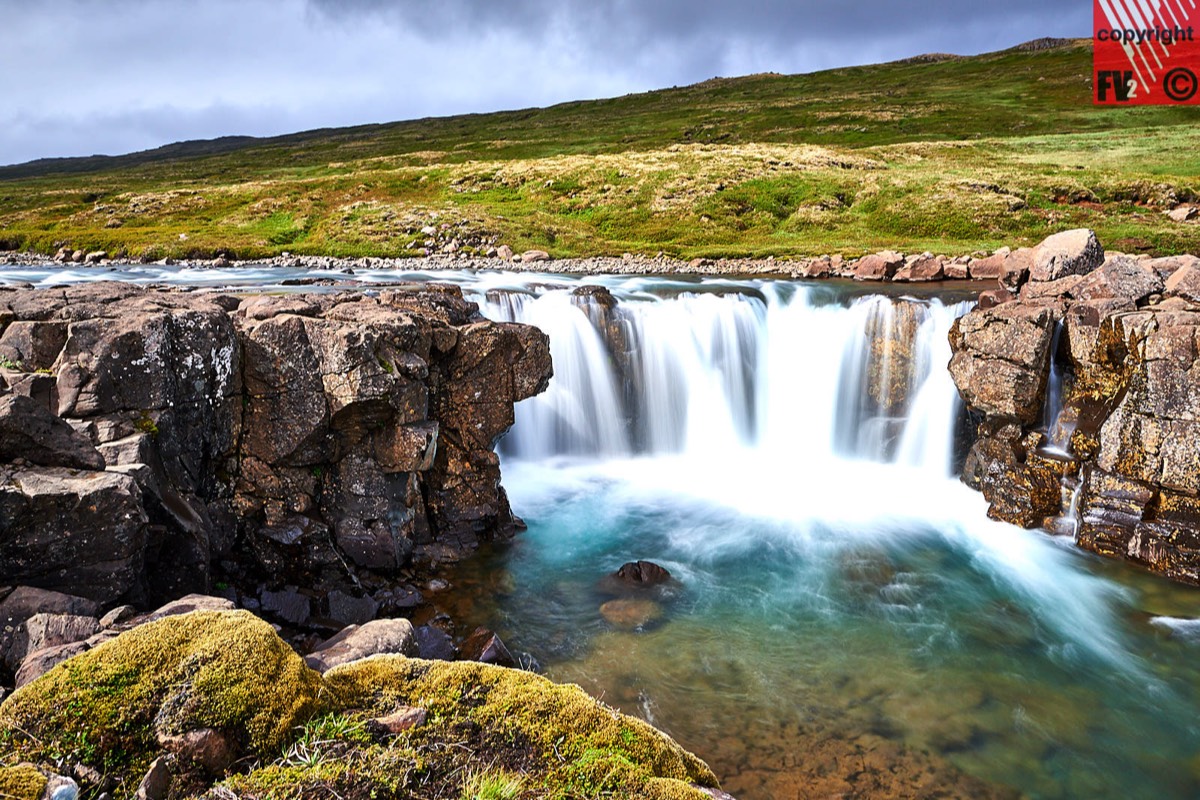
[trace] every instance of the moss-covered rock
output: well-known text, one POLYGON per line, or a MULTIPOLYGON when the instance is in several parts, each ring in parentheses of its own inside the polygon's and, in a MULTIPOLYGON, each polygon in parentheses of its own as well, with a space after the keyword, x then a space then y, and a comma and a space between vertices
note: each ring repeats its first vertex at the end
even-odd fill
POLYGON ((476 740, 476 746, 492 760, 515 767, 528 776, 540 795, 580 797, 607 796, 661 798, 704 798, 691 784, 717 786, 716 778, 704 763, 650 725, 609 708, 573 685, 559 685, 527 672, 468 662, 437 662, 382 655, 336 668, 324 676, 337 704, 345 709, 365 709, 374 714, 387 714, 399 706, 419 706, 428 710, 430 722, 403 737, 414 752, 422 753, 432 740, 458 732, 476 740))
POLYGON ((421 797, 452 798, 480 796, 479 786, 500 786, 505 798, 646 798, 650 800, 705 800, 695 785, 716 786, 716 779, 705 764, 648 724, 615 712, 576 687, 559 685, 527 672, 474 663, 447 663, 384 655, 336 667, 323 676, 309 669, 268 625, 245 611, 199 611, 148 623, 67 661, 16 692, 0 708, 0 764, 17 765, 0 768, 0 796, 37 797, 47 785, 43 774, 30 764, 96 776, 84 788, 84 797, 104 791, 130 797, 153 758, 193 733, 213 734, 236 748, 244 773, 229 775, 184 755, 170 796, 282 800, 332 795, 348 800, 421 797), (377 721, 403 707, 415 707, 412 726, 386 726, 377 721))
POLYGON ((47 777, 35 767, 29 764, 20 764, 12 767, 0 767, 0 798, 16 800, 39 800, 48 783, 47 777))
POLYGON ((81 764, 96 770, 124 790, 135 786, 160 746, 155 740, 209 727, 228 735, 244 753, 275 756, 292 733, 293 728, 318 710, 322 681, 275 633, 271 626, 246 612, 198 612, 145 624, 64 663, 13 694, 0 708, 0 758, 10 763, 19 759, 48 763, 81 764))

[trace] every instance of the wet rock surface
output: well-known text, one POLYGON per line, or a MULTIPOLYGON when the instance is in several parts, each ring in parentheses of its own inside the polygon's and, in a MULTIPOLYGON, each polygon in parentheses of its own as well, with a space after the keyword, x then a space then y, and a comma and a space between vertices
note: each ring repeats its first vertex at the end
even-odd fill
POLYGON ((964 468, 964 480, 983 491, 993 517, 1028 527, 1042 526, 1044 519, 1066 511, 1059 496, 1064 474, 1079 484, 1077 544, 1102 555, 1131 560, 1177 580, 1200 585, 1200 297, 1194 258, 1147 259, 1104 254, 1090 231, 1074 231, 1052 237, 1033 251, 1035 264, 1017 302, 975 311, 962 318, 952 331, 952 375, 970 411, 979 416, 978 437, 964 468), (1063 377, 1062 408, 1045 410, 1051 366, 1063 377), (1066 457, 1044 458, 1045 438, 1065 429, 1066 457), (1047 413, 1057 417, 1046 431, 1047 413))

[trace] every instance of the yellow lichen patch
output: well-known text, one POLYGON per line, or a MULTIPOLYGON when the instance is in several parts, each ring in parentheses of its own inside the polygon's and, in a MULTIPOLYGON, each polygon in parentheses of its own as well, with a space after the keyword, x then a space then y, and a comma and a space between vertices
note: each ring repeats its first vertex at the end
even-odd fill
POLYGON ((558 685, 530 673, 473 663, 446 663, 386 656, 372 658, 335 668, 324 676, 340 707, 369 709, 375 713, 386 713, 403 704, 427 708, 434 725, 468 724, 506 741, 521 742, 539 763, 546 788, 566 788, 588 797, 613 791, 620 796, 680 799, 705 797, 688 784, 716 786, 716 778, 704 763, 650 725, 609 708, 573 685, 558 685))
POLYGON ((28 764, 21 764, 13 767, 0 767, 0 798, 15 800, 39 800, 48 782, 46 777, 37 769, 33 766, 28 764))
POLYGON ((264 622, 247 612, 233 612, 197 612, 148 623, 65 662, 13 694, 0 707, 0 756, 52 762, 65 759, 90 766, 128 786, 135 785, 156 750, 155 733, 170 735, 201 728, 216 728, 231 734, 245 750, 253 754, 276 753, 297 725, 320 708, 321 680, 264 622))

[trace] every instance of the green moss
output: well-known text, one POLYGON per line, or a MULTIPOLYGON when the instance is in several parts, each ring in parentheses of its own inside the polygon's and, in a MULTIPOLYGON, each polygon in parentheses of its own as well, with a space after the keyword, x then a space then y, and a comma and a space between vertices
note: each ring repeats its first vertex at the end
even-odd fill
POLYGON ((148 414, 143 413, 141 417, 133 423, 135 427, 140 432, 148 434, 153 437, 157 437, 159 433, 159 428, 153 419, 148 414))
POLYGON ((11 767, 0 767, 0 798, 15 800, 38 800, 48 783, 47 779, 38 769, 28 764, 22 764, 11 767))
POLYGON ((135 786, 156 751, 155 730, 169 735, 200 728, 217 728, 231 733, 251 754, 275 754, 297 726, 320 708, 321 679, 277 636, 271 626, 246 612, 198 612, 145 624, 64 663, 13 694, 0 707, 0 727, 9 732, 3 755, 41 761, 75 760, 111 776, 127 788, 135 786))
MULTIPOLYGON (((308 669, 268 625, 247 612, 196 612, 143 625, 66 662, 14 693, 0 708, 0 763, 82 764, 104 775, 104 786, 86 786, 84 790, 128 797, 160 748, 155 738, 203 728, 219 728, 242 747, 246 772, 228 776, 214 788, 195 772, 180 797, 298 800, 316 796, 336 796, 351 800, 422 797, 512 800, 519 798, 646 798, 650 800, 705 800, 693 784, 715 786, 716 778, 703 763, 647 724, 614 711, 574 686, 560 686, 530 673, 479 664, 435 662, 383 656, 338 667, 323 677, 308 669), (392 734, 369 720, 398 711, 402 705, 424 708, 425 722, 392 734)), ((0 795, 40 791, 36 769, 0 769, 0 795)))
POLYGON ((334 668, 324 678, 343 708, 365 708, 384 714, 403 704, 427 708, 433 721, 442 726, 464 725, 487 732, 492 739, 510 742, 532 754, 547 789, 591 797, 613 792, 621 796, 655 796, 685 798, 704 797, 686 784, 716 786, 716 778, 704 763, 648 724, 618 712, 591 697, 577 686, 556 684, 526 672, 473 663, 425 661, 398 657, 377 657, 334 668))

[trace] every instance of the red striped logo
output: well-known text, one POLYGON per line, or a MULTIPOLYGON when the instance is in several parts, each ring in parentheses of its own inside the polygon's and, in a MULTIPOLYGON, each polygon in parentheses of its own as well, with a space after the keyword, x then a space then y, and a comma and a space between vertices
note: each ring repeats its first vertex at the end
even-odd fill
POLYGON ((1200 14, 1197 9, 1197 0, 1094 0, 1094 103, 1102 105, 1200 104, 1198 81, 1200 74, 1200 14))

